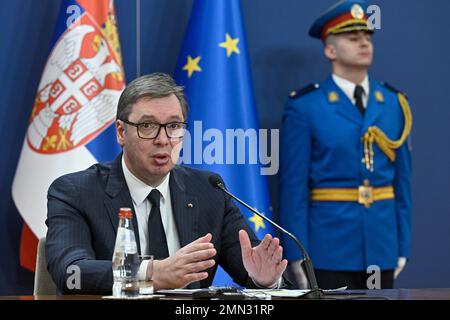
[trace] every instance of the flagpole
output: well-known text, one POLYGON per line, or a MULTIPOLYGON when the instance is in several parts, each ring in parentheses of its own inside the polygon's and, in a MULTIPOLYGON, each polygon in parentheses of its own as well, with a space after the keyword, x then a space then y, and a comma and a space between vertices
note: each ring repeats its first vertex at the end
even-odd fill
POLYGON ((141 13, 141 2, 140 0, 136 0, 136 78, 140 76, 141 72, 141 42, 140 44, 141 38, 141 25, 140 21, 141 13))

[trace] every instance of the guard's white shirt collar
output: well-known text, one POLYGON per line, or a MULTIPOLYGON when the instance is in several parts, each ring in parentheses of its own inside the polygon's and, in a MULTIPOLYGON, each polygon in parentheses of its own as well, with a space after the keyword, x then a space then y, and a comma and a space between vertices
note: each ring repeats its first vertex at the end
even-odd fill
MULTIPOLYGON (((355 90, 356 84, 348 80, 338 76, 336 74, 332 74, 332 77, 337 86, 340 88, 353 104, 355 104, 354 92, 355 90)), ((368 99, 370 87, 369 84, 368 76, 366 74, 366 76, 360 85, 363 87, 364 91, 363 99, 364 105, 366 108, 368 99)))

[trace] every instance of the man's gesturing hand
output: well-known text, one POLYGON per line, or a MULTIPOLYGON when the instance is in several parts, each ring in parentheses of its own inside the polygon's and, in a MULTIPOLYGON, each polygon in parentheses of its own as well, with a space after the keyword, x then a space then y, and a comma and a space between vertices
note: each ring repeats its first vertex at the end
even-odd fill
POLYGON ((162 260, 154 260, 154 273, 153 271, 154 286, 155 290, 177 288, 182 288, 194 282, 208 278, 208 273, 204 271, 215 265, 215 261, 211 258, 217 254, 213 244, 211 243, 212 235, 209 233, 204 236, 190 243, 177 251, 174 255, 162 260))
POLYGON ((253 248, 251 247, 251 243, 248 235, 245 230, 239 230, 239 238, 241 247, 244 266, 252 280, 258 285, 262 287, 273 287, 278 281, 285 270, 288 263, 286 259, 282 259, 283 250, 279 243, 280 243, 279 238, 274 238, 269 234, 266 235, 259 245, 253 248))

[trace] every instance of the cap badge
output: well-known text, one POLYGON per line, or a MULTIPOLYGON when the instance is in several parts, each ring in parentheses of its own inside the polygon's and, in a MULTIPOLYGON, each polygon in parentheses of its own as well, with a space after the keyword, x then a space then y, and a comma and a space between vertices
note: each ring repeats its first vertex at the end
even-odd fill
POLYGON ((351 14, 353 18, 358 19, 363 19, 364 17, 364 11, 360 5, 358 4, 354 4, 351 9, 351 14))

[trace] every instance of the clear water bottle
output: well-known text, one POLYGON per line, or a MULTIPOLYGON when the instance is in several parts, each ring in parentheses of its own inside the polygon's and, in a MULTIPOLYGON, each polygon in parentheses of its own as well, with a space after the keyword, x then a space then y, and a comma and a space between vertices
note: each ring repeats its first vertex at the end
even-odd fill
POLYGON ((131 208, 121 208, 118 214, 119 218, 119 222, 112 262, 113 275, 114 279, 113 290, 113 296, 118 297, 126 297, 135 296, 139 294, 138 280, 137 276, 140 262, 137 247, 136 239, 132 222, 133 214, 131 208))

